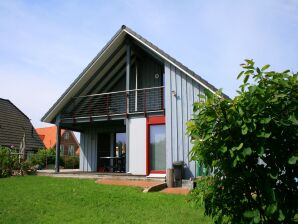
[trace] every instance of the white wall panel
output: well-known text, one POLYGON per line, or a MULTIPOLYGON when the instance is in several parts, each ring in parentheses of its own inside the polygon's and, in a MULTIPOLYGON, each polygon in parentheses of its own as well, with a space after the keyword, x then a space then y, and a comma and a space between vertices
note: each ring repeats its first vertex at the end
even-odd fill
POLYGON ((129 128, 129 171, 131 174, 140 175, 146 175, 146 118, 133 118, 128 121, 129 128))

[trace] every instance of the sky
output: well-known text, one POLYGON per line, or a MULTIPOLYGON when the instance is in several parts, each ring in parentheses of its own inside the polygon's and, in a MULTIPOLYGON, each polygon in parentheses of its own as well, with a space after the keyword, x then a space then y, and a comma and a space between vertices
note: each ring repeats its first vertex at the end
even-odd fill
POLYGON ((236 78, 241 69, 239 65, 246 59, 253 59, 259 67, 270 63, 273 70, 281 71, 289 69, 297 73, 298 69, 298 0, 241 0, 237 1, 229 0, 193 0, 178 1, 136 0, 93 1, 89 0, 50 0, 44 1, 28 0, 24 1, 10 0, 0 0, 0 98, 9 99, 30 118, 35 127, 42 127, 50 125, 40 121, 41 118, 114 34, 125 24, 194 71, 210 83, 232 97, 236 96, 236 91, 240 83, 236 78))

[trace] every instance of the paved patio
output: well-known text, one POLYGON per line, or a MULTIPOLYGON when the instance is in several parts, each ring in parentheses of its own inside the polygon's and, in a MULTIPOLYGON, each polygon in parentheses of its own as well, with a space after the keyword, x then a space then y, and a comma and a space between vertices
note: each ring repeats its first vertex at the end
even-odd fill
POLYGON ((98 184, 112 185, 123 186, 133 186, 140 187, 144 189, 143 192, 154 192, 158 191, 162 193, 171 194, 176 194, 187 195, 190 191, 190 189, 184 188, 166 188, 165 182, 163 181, 142 180, 127 180, 107 179, 102 179, 95 182, 98 184))
POLYGON ((191 190, 186 188, 166 188, 160 191, 161 193, 172 194, 176 194, 185 195, 189 194, 191 190))
POLYGON ((98 180, 95 182, 99 184, 110 185, 127 186, 133 186, 140 187, 145 189, 146 188, 150 188, 154 186, 159 185, 165 182, 160 181, 156 181, 140 180, 125 180, 101 179, 102 180, 98 180))
POLYGON ((92 179, 95 179, 97 184, 113 185, 124 186, 132 186, 139 187, 143 188, 143 192, 154 192, 158 191, 162 193, 171 194, 178 194, 187 195, 191 190, 187 188, 166 188, 165 182, 165 178, 150 177, 142 176, 143 175, 138 176, 125 173, 110 173, 86 172, 82 172, 76 169, 61 169, 59 174, 52 170, 38 170, 37 175, 42 176, 48 176, 68 178, 92 179))

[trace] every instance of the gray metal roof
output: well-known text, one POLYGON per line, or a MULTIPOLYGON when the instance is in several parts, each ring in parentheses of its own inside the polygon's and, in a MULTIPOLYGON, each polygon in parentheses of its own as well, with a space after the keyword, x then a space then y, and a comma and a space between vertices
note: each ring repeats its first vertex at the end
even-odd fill
MULTIPOLYGON (((54 123, 54 116, 52 113, 54 112, 55 116, 57 116, 57 110, 59 109, 59 105, 63 101, 68 97, 71 97, 75 94, 70 94, 68 93, 73 92, 76 86, 86 75, 89 71, 104 55, 112 46, 119 39, 123 39, 125 35, 129 35, 151 50, 155 53, 159 55, 159 57, 172 64, 184 72, 192 78, 197 82, 204 86, 212 92, 215 93, 218 89, 213 86, 200 76, 178 61, 153 44, 137 33, 131 29, 124 25, 123 25, 103 48, 87 66, 73 82, 66 90, 61 96, 46 113, 40 120, 46 122, 54 123), (56 115, 55 113, 56 110, 56 115)), ((228 98, 228 96, 224 94, 224 96, 228 98)))
POLYGON ((0 98, 0 145, 5 146, 14 146, 18 149, 25 133, 26 139, 25 145, 27 150, 36 150, 44 147, 44 146, 31 123, 29 118, 20 110, 12 103, 9 100, 0 98))

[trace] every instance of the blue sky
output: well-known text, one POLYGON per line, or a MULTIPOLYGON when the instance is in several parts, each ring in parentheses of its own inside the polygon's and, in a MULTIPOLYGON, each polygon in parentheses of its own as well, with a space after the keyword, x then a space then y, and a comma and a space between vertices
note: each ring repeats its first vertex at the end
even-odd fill
POLYGON ((235 1, 229 0, 165 1, 150 0, 144 1, 138 0, 93 1, 89 0, 39 1, 31 0, 23 1, 1 0, 0 8, 0 98, 10 99, 16 105, 30 118, 35 127, 47 126, 39 120, 43 115, 120 27, 123 23, 131 28, 184 64, 215 86, 222 89, 231 97, 235 96, 236 90, 240 83, 236 81, 236 77, 240 70, 239 64, 246 58, 253 58, 259 66, 269 63, 274 70, 281 70, 290 69, 298 72, 298 0, 243 0, 235 1))

